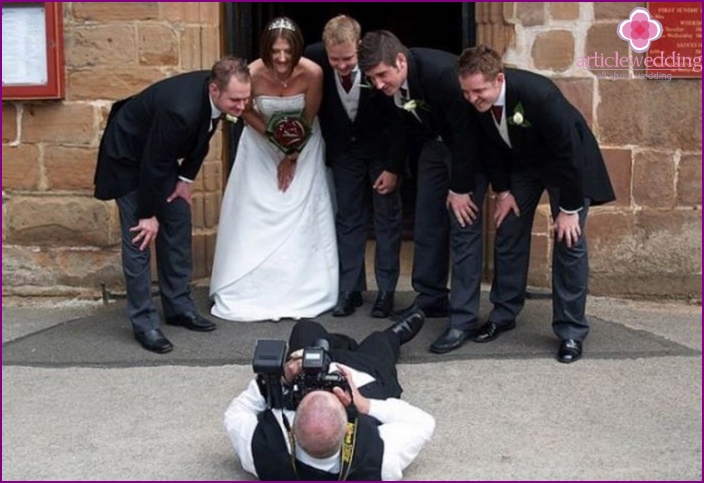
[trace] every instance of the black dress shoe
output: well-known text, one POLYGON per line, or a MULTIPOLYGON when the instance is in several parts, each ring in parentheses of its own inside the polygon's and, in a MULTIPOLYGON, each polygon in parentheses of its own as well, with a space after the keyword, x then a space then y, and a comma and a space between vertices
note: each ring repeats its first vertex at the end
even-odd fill
POLYGON ((339 295, 337 304, 333 310, 332 315, 336 317, 343 317, 352 314, 355 310, 355 308, 361 306, 363 302, 361 294, 359 291, 342 291, 339 295))
POLYGON ((204 332, 212 331, 216 329, 216 324, 213 322, 203 317, 197 313, 190 312, 166 318, 166 324, 174 326, 181 326, 193 331, 204 332))
POLYGON ((160 329, 152 329, 142 332, 138 332, 134 334, 137 341, 146 349, 153 352, 162 354, 169 352, 173 349, 173 346, 169 340, 163 334, 160 329))
POLYGON ((379 291, 371 312, 371 316, 375 318, 386 318, 390 316, 392 312, 394 303, 394 291, 379 291))
POLYGON ((475 332, 474 330, 465 330, 453 328, 447 328, 441 335, 430 347, 430 351, 437 354, 443 354, 454 350, 463 345, 465 341, 473 336, 475 332))
POLYGON ((501 333, 507 331, 511 330, 515 328, 516 324, 515 320, 513 320, 508 323, 500 326, 493 322, 488 322, 479 328, 476 334, 473 339, 476 342, 487 342, 495 340, 501 333))
POLYGON ((581 358, 582 354, 582 342, 572 339, 567 339, 562 341, 558 353, 558 361, 565 363, 570 363, 575 361, 581 358))
POLYGON ((387 330, 399 336, 401 346, 414 338, 419 333, 423 326, 425 321, 425 316, 422 310, 416 309, 413 311, 408 313, 405 317, 398 319, 393 325, 386 329, 387 330))

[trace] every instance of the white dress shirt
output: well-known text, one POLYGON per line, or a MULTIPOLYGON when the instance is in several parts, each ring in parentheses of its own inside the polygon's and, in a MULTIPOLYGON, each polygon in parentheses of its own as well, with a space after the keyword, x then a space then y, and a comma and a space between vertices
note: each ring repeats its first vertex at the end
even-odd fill
MULTIPOLYGON (((382 423, 378 428, 380 436, 384 444, 381 473, 382 480, 400 480, 403 476, 402 471, 409 465, 432 436, 435 426, 435 420, 431 415, 399 399, 391 398, 384 400, 370 399, 370 407, 368 415, 375 418, 382 423)), ((225 412, 224 425, 242 467, 246 471, 257 476, 252 454, 251 441, 258 423, 257 415, 266 409, 266 403, 255 380, 252 380, 245 391, 235 398, 225 412)), ((320 459, 308 455, 297 444, 296 456, 299 461, 321 470, 332 473, 340 473, 340 452, 328 458, 320 459)), ((356 386, 360 387, 375 380, 369 374, 349 368, 352 373, 352 379, 356 386)), ((282 411, 277 409, 272 411, 280 426, 289 451, 291 450, 285 427, 282 421, 282 411)), ((295 416, 295 411, 283 410, 292 426, 295 416)), ((329 369, 334 370, 334 362, 329 369)))

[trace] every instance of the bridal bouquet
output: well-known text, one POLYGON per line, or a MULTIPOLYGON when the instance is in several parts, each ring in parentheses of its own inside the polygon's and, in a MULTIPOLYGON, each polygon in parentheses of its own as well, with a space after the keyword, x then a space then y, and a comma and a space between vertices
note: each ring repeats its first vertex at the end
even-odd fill
POLYGON ((285 154, 290 154, 294 152, 302 150, 309 138, 311 133, 311 128, 306 119, 297 113, 293 114, 289 113, 281 113, 273 115, 267 124, 266 134, 269 140, 280 150, 285 154))

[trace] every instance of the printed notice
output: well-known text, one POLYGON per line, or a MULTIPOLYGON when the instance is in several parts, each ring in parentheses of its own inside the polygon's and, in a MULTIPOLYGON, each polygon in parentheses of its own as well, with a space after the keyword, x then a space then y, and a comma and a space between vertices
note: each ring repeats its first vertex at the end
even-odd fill
POLYGON ((47 49, 45 12, 43 4, 29 5, 24 6, 16 4, 12 5, 3 4, 2 9, 2 85, 44 85, 48 83, 47 49))
POLYGON ((701 78, 702 32, 702 4, 691 2, 648 2, 648 8, 653 19, 657 20, 662 24, 663 30, 662 36, 658 39, 653 41, 647 55, 654 59, 662 59, 660 63, 655 62, 652 66, 647 66, 647 73, 665 73, 679 78, 692 77, 701 78))

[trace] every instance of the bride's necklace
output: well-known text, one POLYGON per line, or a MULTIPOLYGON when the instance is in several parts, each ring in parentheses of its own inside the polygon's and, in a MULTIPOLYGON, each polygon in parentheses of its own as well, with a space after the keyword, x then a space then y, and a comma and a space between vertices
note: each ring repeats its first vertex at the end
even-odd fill
POLYGON ((288 84, 291 78, 292 74, 292 73, 288 75, 286 79, 284 80, 281 79, 276 72, 272 72, 273 76, 278 82, 282 84, 284 88, 288 88, 288 84))

